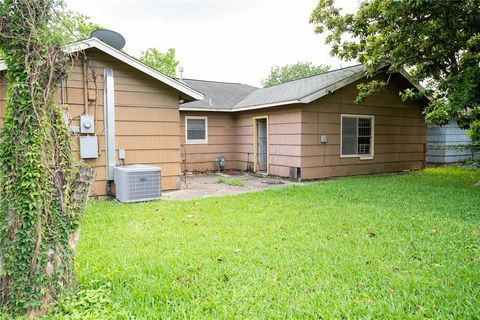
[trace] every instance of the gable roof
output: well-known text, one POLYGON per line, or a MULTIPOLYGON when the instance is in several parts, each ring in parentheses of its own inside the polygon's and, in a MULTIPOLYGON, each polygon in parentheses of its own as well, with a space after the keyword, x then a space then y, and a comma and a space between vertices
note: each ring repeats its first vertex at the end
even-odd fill
POLYGON ((186 106, 191 110, 196 109, 200 110, 211 109, 231 109, 245 97, 259 88, 245 84, 237 83, 220 82, 203 80, 187 79, 182 79, 181 81, 201 92, 205 95, 204 99, 180 105, 181 109, 186 106))
POLYGON ((299 103, 308 103, 328 94, 333 91, 349 84, 365 76, 363 65, 357 65, 349 67, 343 68, 304 78, 299 79, 268 87, 260 88, 239 84, 233 84, 213 82, 209 82, 208 88, 203 87, 205 81, 193 80, 186 80, 188 84, 198 90, 203 90, 206 94, 206 99, 212 98, 210 105, 208 100, 187 103, 180 105, 180 110, 205 111, 218 111, 231 112, 255 109, 299 103), (222 86, 229 87, 234 92, 236 103, 232 105, 231 102, 223 104, 221 102, 225 99, 217 99, 214 95, 223 89, 222 86))
MULTIPOLYGON (((329 71, 324 73, 290 81, 269 87, 253 89, 255 87, 247 86, 250 89, 242 91, 238 89, 247 85, 235 84, 229 84, 236 86, 231 89, 237 99, 243 94, 242 98, 237 101, 233 106, 229 100, 222 104, 222 99, 217 100, 215 95, 217 92, 216 88, 207 92, 207 97, 211 96, 211 101, 221 102, 208 104, 208 100, 187 103, 180 105, 180 110, 205 111, 215 111, 232 112, 265 108, 293 104, 307 104, 350 84, 366 76, 364 68, 360 63, 349 67, 329 71)), ((422 93, 426 90, 420 85, 414 82, 405 70, 401 70, 399 73, 422 93)), ((202 81, 190 80, 189 85, 199 90, 205 89, 199 85, 203 82, 202 81)), ((380 72, 386 68, 389 64, 382 64, 376 71, 380 72)), ((227 83, 216 83, 212 82, 214 86, 219 87, 227 83)))
POLYGON ((275 104, 308 103, 321 97, 336 89, 355 81, 364 76, 364 70, 362 65, 355 65, 355 66, 339 69, 308 77, 299 79, 260 89, 253 92, 236 105, 235 108, 240 108, 260 106, 275 104))
MULTIPOLYGON (((173 88, 180 92, 187 98, 194 100, 199 100, 204 98, 203 94, 183 83, 175 79, 169 77, 148 66, 136 59, 119 50, 112 47, 96 38, 93 37, 88 39, 78 41, 67 46, 64 50, 68 53, 72 53, 86 50, 91 48, 95 48, 115 58, 136 69, 173 88)), ((4 62, 0 61, 0 71, 5 70, 7 67, 4 62)))

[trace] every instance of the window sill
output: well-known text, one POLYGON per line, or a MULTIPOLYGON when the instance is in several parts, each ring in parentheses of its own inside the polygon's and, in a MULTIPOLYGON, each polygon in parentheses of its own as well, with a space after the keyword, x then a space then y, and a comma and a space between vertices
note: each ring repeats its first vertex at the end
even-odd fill
POLYGON ((191 140, 189 141, 187 141, 184 143, 188 145, 193 144, 191 145, 200 144, 208 144, 208 140, 199 140, 197 141, 193 140, 193 141, 191 140))
POLYGON ((370 156, 353 155, 340 155, 340 158, 359 158, 359 160, 370 160, 374 159, 374 158, 373 154, 372 156, 368 155, 370 156))

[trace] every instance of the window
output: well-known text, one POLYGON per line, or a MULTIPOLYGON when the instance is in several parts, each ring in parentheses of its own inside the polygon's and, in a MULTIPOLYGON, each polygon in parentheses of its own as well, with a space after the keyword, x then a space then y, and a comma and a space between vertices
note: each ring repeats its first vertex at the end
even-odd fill
POLYGON ((359 157, 364 159, 373 158, 373 138, 374 116, 341 115, 341 157, 359 157))
POLYGON ((208 124, 207 117, 199 117, 187 116, 185 119, 185 126, 186 144, 204 144, 208 143, 208 124))

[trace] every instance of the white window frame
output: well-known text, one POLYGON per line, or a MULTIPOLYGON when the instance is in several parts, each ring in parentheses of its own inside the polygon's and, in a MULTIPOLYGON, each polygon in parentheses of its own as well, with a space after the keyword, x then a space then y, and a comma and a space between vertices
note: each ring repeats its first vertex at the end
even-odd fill
POLYGON ((374 117, 373 115, 365 115, 345 114, 341 114, 340 131, 340 157, 343 158, 360 158, 360 160, 370 160, 374 158, 374 126, 375 122, 374 117), (343 118, 348 118, 346 117, 351 118, 370 119, 371 121, 371 129, 370 154, 361 155, 363 154, 344 155, 342 154, 343 150, 342 141, 343 143, 343 118))
POLYGON ((185 119, 185 138, 186 144, 208 144, 208 117, 204 116, 186 116, 185 119), (205 139, 188 139, 188 120, 190 119, 200 119, 205 121, 205 139))

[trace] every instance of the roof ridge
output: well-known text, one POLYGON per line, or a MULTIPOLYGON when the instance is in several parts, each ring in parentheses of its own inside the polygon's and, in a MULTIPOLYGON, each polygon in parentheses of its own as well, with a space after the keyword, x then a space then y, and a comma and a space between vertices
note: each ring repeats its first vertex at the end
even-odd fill
MULTIPOLYGON (((244 101, 249 97, 259 91, 268 89, 273 87, 277 87, 281 85, 290 83, 322 75, 326 73, 331 73, 331 72, 343 70, 356 67, 362 66, 362 64, 357 64, 351 66, 337 69, 328 71, 323 73, 293 80, 292 80, 279 84, 268 87, 260 88, 256 90, 253 91, 246 96, 234 105, 233 109, 238 108, 238 105, 242 103, 244 101)), ((307 96, 326 88, 331 85, 342 81, 352 76, 357 73, 353 73, 343 79, 339 80, 336 81, 331 84, 322 87, 310 92, 302 97, 298 98, 300 99, 307 96)), ((278 101, 281 102, 289 101, 291 100, 286 100, 284 101, 278 101)))
POLYGON ((179 79, 181 78, 175 78, 180 81, 186 80, 191 81, 207 82, 212 83, 226 84, 243 85, 252 87, 257 88, 259 88, 251 85, 238 82, 231 82, 221 81, 209 80, 197 79, 185 78, 179 79))
POLYGON ((290 80, 280 83, 265 87, 264 87, 260 89, 265 89, 281 85, 292 82, 306 79, 322 75, 329 73, 338 71, 350 68, 357 67, 363 65, 360 63, 355 65, 354 65, 327 71, 320 73, 315 74, 308 76, 296 79, 290 80))

